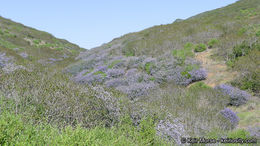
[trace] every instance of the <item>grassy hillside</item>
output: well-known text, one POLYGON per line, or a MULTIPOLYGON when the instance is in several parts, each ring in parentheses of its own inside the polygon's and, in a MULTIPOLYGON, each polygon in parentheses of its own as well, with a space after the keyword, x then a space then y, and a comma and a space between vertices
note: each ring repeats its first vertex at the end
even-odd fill
MULTIPOLYGON (((62 62, 65 60, 66 64, 68 64, 68 60, 72 61, 75 56, 80 52, 85 50, 80 47, 65 40, 56 38, 52 35, 46 32, 40 31, 23 25, 2 17, 0 17, 0 53, 4 53, 8 56, 13 58, 13 60, 20 64, 25 61, 28 65, 28 61, 32 63, 39 63, 44 65, 62 62)), ((60 63, 63 64, 65 63, 60 63)))
POLYGON ((241 0, 233 4, 219 9, 200 14, 185 20, 177 21, 171 24, 157 26, 135 33, 127 34, 99 47, 84 52, 79 47, 64 40, 60 40, 45 32, 39 31, 0 17, 0 131, 0 145, 129 145, 168 145, 181 144, 181 137, 232 138, 259 138, 259 119, 260 61, 260 0, 241 0), (229 79, 221 78, 216 74, 223 74, 229 79))
POLYGON ((253 42, 257 39, 259 31, 260 24, 259 23, 260 16, 259 12, 259 8, 260 2, 257 0, 242 0, 226 7, 207 12, 201 14, 179 22, 175 22, 171 24, 165 25, 156 26, 142 31, 125 35, 101 47, 104 49, 107 49, 111 46, 116 45, 120 45, 114 50, 121 51, 117 53, 127 55, 124 53, 131 52, 137 56, 141 55, 158 56, 170 52, 174 49, 182 49, 187 42, 190 42, 195 44, 202 43, 207 44, 212 39, 216 39, 220 42, 214 47, 218 47, 219 49, 216 53, 222 57, 227 57, 228 50, 232 49, 234 45, 240 44, 242 41, 247 40, 253 42))

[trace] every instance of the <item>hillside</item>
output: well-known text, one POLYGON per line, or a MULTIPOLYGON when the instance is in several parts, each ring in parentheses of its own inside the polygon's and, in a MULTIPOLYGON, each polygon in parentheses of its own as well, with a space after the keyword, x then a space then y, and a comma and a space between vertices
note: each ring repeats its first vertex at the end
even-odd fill
MULTIPOLYGON (((170 94, 169 90, 166 86, 179 85, 185 90, 185 86, 199 88, 195 90, 206 87, 208 91, 196 94, 193 98, 198 97, 198 101, 186 101, 194 104, 204 100, 216 100, 217 93, 210 93, 211 89, 221 89, 221 92, 228 93, 231 98, 230 105, 237 105, 244 104, 247 101, 258 103, 252 107, 257 110, 251 118, 257 119, 259 111, 259 93, 260 87, 259 83, 260 79, 259 57, 260 7, 260 0, 241 0, 228 6, 211 11, 203 13, 185 20, 179 21, 166 25, 155 26, 139 32, 131 33, 115 39, 108 43, 90 50, 82 53, 77 57, 78 61, 67 68, 67 71, 73 75, 76 82, 91 85, 101 84, 126 94, 129 99, 142 105, 146 103, 163 102, 159 100, 173 100, 170 94), (244 90, 258 97, 252 99, 244 90), (233 99, 236 100, 241 97, 241 103, 232 103, 233 99), (202 98, 209 95, 210 99, 204 99, 202 98), (164 99, 163 96, 166 96, 171 99, 164 99), (204 81, 205 85, 197 81, 204 81), (156 94, 150 91, 158 92, 156 94), (162 92, 167 95, 161 95, 162 92), (157 98, 153 99, 154 95, 157 98)), ((177 110, 173 103, 169 104, 164 102, 159 105, 155 106, 153 110, 158 110, 158 107, 167 107, 162 113, 170 109, 176 113, 169 112, 174 116, 180 118, 180 112, 185 106, 177 110)), ((200 108, 196 106, 192 110, 201 113, 200 108)), ((254 125, 258 125, 259 120, 254 120, 254 125)), ((215 105, 219 110, 225 107, 215 105)), ((196 91, 191 91, 190 95, 196 93, 196 91)), ((202 131, 199 131, 196 135, 200 135, 202 131)), ((194 127, 199 128, 201 123, 194 127)), ((190 91, 182 91, 188 94, 190 91)), ((217 111, 208 114, 216 114, 217 111)), ((205 108, 210 111, 211 107, 205 108)), ((245 129, 250 128, 249 124, 245 129)), ((207 119, 205 116, 199 117, 207 119)), ((199 121, 196 117, 194 121, 199 121)), ((243 116, 240 121, 244 121, 243 116)), ((147 105, 149 109, 151 105, 147 105)), ((197 130, 193 129, 193 132, 197 130)))
POLYGON ((203 13, 184 20, 178 20, 170 24, 151 27, 142 31, 128 34, 115 39, 108 43, 90 50, 85 50, 62 39, 58 39, 47 33, 33 29, 7 19, 0 17, 0 144, 23 145, 159 145, 181 145, 181 137, 232 138, 251 138, 254 142, 259 139, 260 121, 260 33, 260 0, 241 0, 225 7, 203 13))
MULTIPOLYGON (((194 82, 202 80, 206 78, 205 72, 200 65, 199 61, 194 57, 196 53, 195 48, 201 47, 212 49, 212 57, 216 60, 221 60, 232 68, 240 73, 237 79, 242 79, 247 80, 244 75, 249 73, 236 65, 235 62, 240 57, 246 56, 244 51, 248 48, 253 50, 257 50, 259 43, 260 19, 260 0, 242 0, 226 7, 207 12, 201 14, 182 21, 175 22, 171 24, 152 27, 140 32, 133 33, 125 35, 99 47, 91 49, 91 50, 81 54, 76 58, 80 60, 68 68, 69 72, 75 75, 75 80, 79 82, 85 82, 89 83, 96 82, 104 83, 109 86, 115 87, 119 86, 120 90, 126 93, 122 86, 129 85, 129 81, 126 82, 121 80, 129 80, 126 73, 135 69, 142 77, 145 83, 143 86, 152 87, 165 81, 173 81, 177 84, 182 85, 187 85, 194 82), (111 77, 117 79, 111 79, 108 74, 120 77, 111 77), (251 48, 252 44, 254 44, 254 48, 251 48), (235 54, 240 52, 240 54, 235 54)), ((255 87, 244 87, 235 83, 232 84, 240 87, 242 89, 247 89, 252 91, 258 95, 259 88, 259 84, 249 82, 255 87)), ((260 77, 256 74, 260 71, 257 69, 253 71, 251 70, 248 72, 253 72, 254 80, 260 77)), ((257 60, 251 60, 252 64, 257 65, 257 60)), ((140 88, 145 88, 138 84, 133 86, 140 88)))
MULTIPOLYGON (((57 64, 62 64, 63 60, 68 60, 72 61, 79 53, 84 50, 78 46, 69 42, 65 40, 56 38, 52 35, 46 32, 40 31, 23 25, 4 18, 0 16, 0 52, 3 56, 4 53, 6 57, 13 58, 8 61, 12 60, 21 65, 25 65, 29 63, 36 63, 44 65, 57 64)), ((4 63, 4 61, 1 62, 4 63)))

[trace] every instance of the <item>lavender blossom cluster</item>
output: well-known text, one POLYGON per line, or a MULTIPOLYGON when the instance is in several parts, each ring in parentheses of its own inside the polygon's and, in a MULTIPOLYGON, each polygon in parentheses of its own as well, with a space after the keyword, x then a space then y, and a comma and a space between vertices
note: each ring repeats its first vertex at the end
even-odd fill
POLYGON ((229 104, 233 106, 239 106, 245 104, 247 102, 251 95, 245 91, 243 91, 237 88, 233 87, 229 85, 221 84, 223 85, 220 85, 214 88, 216 89, 223 93, 224 95, 228 95, 230 97, 230 101, 229 104))
POLYGON ((238 125, 239 119, 237 115, 236 116, 236 112, 235 114, 231 109, 227 108, 223 109, 225 110, 220 111, 221 115, 226 119, 230 121, 231 127, 234 128, 238 125))
POLYGON ((10 59, 10 58, 7 57, 5 53, 1 53, 0 51, 0 68, 4 67, 5 66, 6 66, 10 59))
POLYGON ((173 139, 176 143, 176 144, 181 145, 181 137, 188 137, 188 135, 185 131, 184 126, 179 120, 171 117, 172 118, 170 119, 174 119, 174 120, 169 120, 170 118, 167 118, 163 120, 159 120, 161 121, 156 125, 157 135, 161 136, 163 138, 171 140, 173 139))
POLYGON ((153 83, 133 83, 135 84, 131 84, 128 86, 118 86, 116 89, 122 92, 127 94, 130 99, 133 100, 137 98, 138 97, 143 96, 148 94, 149 89, 151 89, 155 87, 155 84, 153 83))
POLYGON ((193 70, 190 72, 189 72, 191 76, 192 82, 194 82, 204 80, 207 78, 207 74, 206 70, 202 68, 203 69, 193 70))

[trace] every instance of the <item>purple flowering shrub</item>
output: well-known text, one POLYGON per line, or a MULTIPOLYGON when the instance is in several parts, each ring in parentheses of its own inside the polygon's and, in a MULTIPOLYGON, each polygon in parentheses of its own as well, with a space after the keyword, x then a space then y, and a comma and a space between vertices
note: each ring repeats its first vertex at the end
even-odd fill
POLYGON ((260 139, 260 127, 259 126, 255 126, 253 127, 249 127, 248 130, 250 134, 250 136, 255 137, 259 139, 260 139))
POLYGON ((230 100, 229 104, 235 106, 239 106, 245 104, 247 102, 251 95, 249 94, 245 91, 243 91, 237 88, 233 87, 229 85, 221 84, 223 85, 220 85, 214 88, 216 89, 223 93, 225 95, 226 95, 230 96, 230 100))
POLYGON ((220 111, 221 115, 226 119, 229 121, 230 121, 231 127, 234 128, 238 125, 239 119, 237 115, 235 114, 237 113, 235 113, 231 110, 229 108, 225 108, 225 109, 220 111))
POLYGON ((95 67, 97 68, 93 71, 95 72, 100 71, 104 72, 107 71, 108 67, 103 65, 101 66, 95 67))
POLYGON ((121 76, 124 75, 125 72, 124 69, 108 69, 106 73, 107 73, 108 76, 112 78, 116 78, 121 76))
POLYGON ((127 94, 130 99, 133 100, 137 98, 138 97, 143 96, 148 94, 148 90, 151 89, 155 87, 155 84, 153 83, 134 83, 132 84, 128 85, 130 86, 118 86, 116 89, 122 92, 127 94))
POLYGON ((9 62, 10 58, 5 56, 7 55, 4 53, 0 53, 0 67, 2 67, 7 66, 5 65, 9 62))
POLYGON ((19 54, 20 56, 24 58, 28 58, 30 56, 25 52, 23 52, 19 54))
POLYGON ((201 68, 202 69, 194 70, 193 70, 190 72, 189 73, 191 77, 193 83, 194 82, 204 80, 207 78, 207 74, 206 70, 201 68))
POLYGON ((176 143, 180 145, 181 143, 181 137, 188 137, 188 134, 187 134, 185 129, 183 123, 181 123, 178 119, 174 118, 169 114, 164 120, 160 120, 156 127, 157 134, 161 136, 162 138, 170 140, 173 139, 176 143), (173 119, 175 120, 172 120, 173 119))

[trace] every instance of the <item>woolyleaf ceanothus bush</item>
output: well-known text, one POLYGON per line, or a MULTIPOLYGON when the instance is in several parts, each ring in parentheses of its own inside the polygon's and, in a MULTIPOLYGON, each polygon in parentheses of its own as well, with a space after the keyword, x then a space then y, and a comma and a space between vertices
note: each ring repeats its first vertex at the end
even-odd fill
POLYGON ((245 91, 243 91, 235 87, 233 87, 229 85, 221 84, 223 85, 220 85, 214 88, 218 90, 225 95, 229 96, 230 98, 229 106, 230 105, 235 106, 239 106, 245 104, 249 99, 251 95, 245 91))

